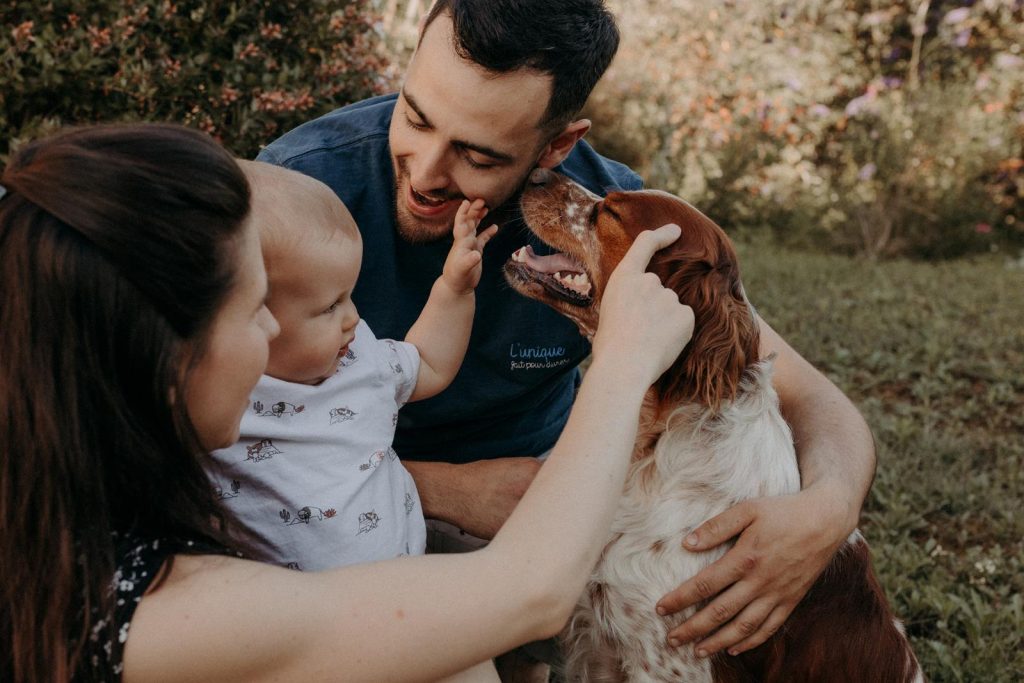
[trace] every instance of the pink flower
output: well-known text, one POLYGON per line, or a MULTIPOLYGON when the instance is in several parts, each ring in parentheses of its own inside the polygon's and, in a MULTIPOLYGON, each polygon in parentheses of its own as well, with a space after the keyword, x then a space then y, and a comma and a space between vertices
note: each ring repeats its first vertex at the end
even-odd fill
POLYGON ((238 59, 244 60, 257 57, 261 54, 261 49, 250 41, 247 45, 242 48, 238 55, 238 59))
POLYGON ((987 223, 978 223, 975 227, 975 232, 979 234, 990 234, 992 231, 992 226, 987 223))
POLYGON ((281 25, 276 23, 271 23, 262 26, 260 29, 260 33, 263 38, 270 40, 280 39, 283 34, 281 25))
POLYGON ((109 46, 112 41, 111 28, 105 28, 101 29, 94 26, 88 26, 87 31, 90 41, 90 46, 95 53, 109 46))
POLYGON ((26 48, 28 44, 34 42, 36 38, 31 34, 35 23, 32 21, 25 21, 11 30, 11 34, 18 49, 22 50, 26 48))

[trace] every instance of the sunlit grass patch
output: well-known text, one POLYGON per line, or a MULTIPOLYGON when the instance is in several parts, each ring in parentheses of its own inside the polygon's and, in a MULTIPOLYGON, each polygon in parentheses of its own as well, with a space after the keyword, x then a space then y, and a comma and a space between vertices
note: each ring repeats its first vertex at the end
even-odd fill
POLYGON ((767 245, 739 246, 747 292, 764 318, 801 353, 837 383, 860 406, 878 442, 879 471, 864 511, 862 527, 871 544, 882 583, 907 627, 931 681, 1018 681, 1024 671, 1024 432, 1024 270, 1000 257, 929 264, 902 261, 878 262, 788 251, 767 245))

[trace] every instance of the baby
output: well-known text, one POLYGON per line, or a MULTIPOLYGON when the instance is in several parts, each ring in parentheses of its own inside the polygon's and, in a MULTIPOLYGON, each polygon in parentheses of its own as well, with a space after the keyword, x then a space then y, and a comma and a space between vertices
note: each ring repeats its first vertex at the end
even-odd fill
POLYGON ((455 220, 454 243, 422 312, 403 341, 378 340, 359 316, 351 297, 360 269, 363 245, 354 220, 339 198, 321 182, 295 172, 259 162, 240 162, 252 186, 252 217, 258 228, 269 281, 268 307, 280 324, 281 334, 271 342, 268 368, 252 394, 250 408, 242 419, 239 443, 214 453, 209 472, 226 509, 261 559, 297 569, 318 570, 425 552, 425 523, 415 484, 391 447, 401 405, 434 396, 450 384, 461 364, 468 344, 475 306, 474 290, 480 279, 483 247, 498 228, 492 227, 477 235, 476 228, 486 212, 483 201, 463 202, 455 220))

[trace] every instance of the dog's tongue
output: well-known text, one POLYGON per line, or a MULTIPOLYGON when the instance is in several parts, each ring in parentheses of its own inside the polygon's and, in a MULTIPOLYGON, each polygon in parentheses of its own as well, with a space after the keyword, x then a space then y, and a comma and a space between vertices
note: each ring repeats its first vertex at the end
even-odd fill
POLYGON ((526 245, 513 254, 513 258, 516 262, 523 263, 533 270, 541 273, 550 274, 562 271, 581 272, 580 265, 563 254, 559 253, 547 256, 540 256, 535 254, 531 245, 526 245))

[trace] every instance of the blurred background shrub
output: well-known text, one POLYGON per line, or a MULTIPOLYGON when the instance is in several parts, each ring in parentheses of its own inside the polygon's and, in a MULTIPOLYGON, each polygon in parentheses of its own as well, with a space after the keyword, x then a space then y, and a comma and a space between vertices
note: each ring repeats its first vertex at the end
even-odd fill
MULTIPOLYGON (((1024 246, 1024 0, 607 0, 620 22, 624 40, 618 57, 585 111, 596 122, 589 139, 603 152, 636 168, 649 183, 687 198, 736 234, 770 233, 785 244, 868 255, 937 258, 1024 246)), ((239 155, 250 156, 280 133, 337 106, 398 87, 399 68, 415 44, 416 26, 429 0, 283 0, 274 3, 221 0, 0 0, 0 163, 18 143, 68 124, 124 119, 181 121, 213 134, 239 155)))
POLYGON ((599 149, 639 170, 651 185, 685 197, 734 232, 769 230, 786 243, 865 254, 944 257, 1024 244, 1024 4, 1019 0, 940 1, 936 0, 608 0, 619 18, 624 38, 620 54, 592 98, 587 113, 596 123, 590 138, 599 149))
POLYGON ((46 134, 66 124, 119 120, 169 120, 185 123, 214 135, 238 155, 252 157, 266 143, 298 124, 341 105, 388 90, 386 62, 378 48, 379 30, 370 0, 278 0, 271 2, 196 0, 2 0, 0 6, 0 160, 22 141, 46 134))

